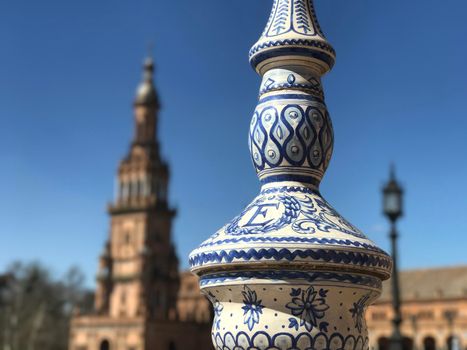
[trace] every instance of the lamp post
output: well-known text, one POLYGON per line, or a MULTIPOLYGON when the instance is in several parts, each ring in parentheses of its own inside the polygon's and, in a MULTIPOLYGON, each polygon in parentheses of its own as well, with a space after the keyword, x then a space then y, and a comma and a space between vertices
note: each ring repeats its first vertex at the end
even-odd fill
POLYGON ((412 314, 410 317, 411 322, 413 331, 413 343, 412 350, 418 350, 418 336, 417 338, 418 332, 418 323, 417 325, 418 319, 418 315, 416 314, 412 314))
POLYGON ((456 318, 457 314, 456 310, 447 310, 444 312, 444 316, 448 322, 449 331, 450 335, 448 339, 448 350, 457 350, 458 348, 455 336, 454 335, 454 326, 453 328, 454 322, 455 317, 456 318))
POLYGON ((400 325, 402 321, 400 306, 400 297, 399 278, 397 260, 397 241, 398 235, 396 225, 397 220, 403 215, 402 200, 403 190, 396 181, 394 168, 392 166, 390 173, 390 177, 389 181, 383 189, 383 207, 384 213, 389 219, 391 226, 390 232, 391 246, 391 251, 393 262, 392 289, 394 316, 393 321, 393 332, 390 338, 389 350, 403 350, 403 341, 400 329, 400 325))

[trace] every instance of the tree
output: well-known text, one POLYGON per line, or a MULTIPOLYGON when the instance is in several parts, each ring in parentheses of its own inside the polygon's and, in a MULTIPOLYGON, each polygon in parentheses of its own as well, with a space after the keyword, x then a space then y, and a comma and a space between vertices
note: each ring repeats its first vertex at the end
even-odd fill
POLYGON ((75 307, 88 308, 89 294, 83 287, 84 276, 76 266, 68 270, 64 277, 58 280, 53 279, 49 271, 39 263, 32 263, 24 264, 16 261, 10 267, 4 277, 0 279, 0 350, 66 350, 68 345, 69 324, 72 313, 75 307))

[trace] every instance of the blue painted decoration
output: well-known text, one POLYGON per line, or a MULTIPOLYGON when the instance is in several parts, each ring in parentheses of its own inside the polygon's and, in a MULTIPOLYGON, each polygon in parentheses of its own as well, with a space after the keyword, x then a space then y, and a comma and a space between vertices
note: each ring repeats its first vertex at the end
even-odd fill
POLYGON ((262 301, 258 299, 256 291, 252 290, 247 286, 245 284, 242 294, 244 296, 242 309, 244 312, 244 322, 248 327, 251 332, 255 324, 259 323, 260 316, 264 307, 261 303, 262 301))
POLYGON ((285 307, 291 310, 291 314, 300 318, 300 323, 298 324, 295 318, 288 319, 291 320, 289 328, 295 327, 297 330, 299 326, 304 326, 308 332, 309 331, 318 326, 318 320, 323 318, 325 314, 325 311, 329 309, 329 305, 326 304, 326 298, 328 291, 322 288, 316 291, 312 285, 305 290, 301 288, 292 288, 290 295, 292 298, 290 302, 285 307))

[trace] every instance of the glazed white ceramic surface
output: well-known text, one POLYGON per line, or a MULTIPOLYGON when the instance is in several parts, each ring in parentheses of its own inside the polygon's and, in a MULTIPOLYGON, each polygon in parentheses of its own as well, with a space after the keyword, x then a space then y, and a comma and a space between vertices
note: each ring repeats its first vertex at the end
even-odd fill
POLYGON ((249 133, 249 147, 252 161, 261 184, 260 193, 240 214, 205 241, 189 255, 191 270, 200 276, 200 287, 214 305, 215 317, 212 330, 213 344, 217 350, 259 349, 301 350, 306 349, 368 349, 368 338, 364 316, 365 310, 380 293, 382 280, 390 277, 392 262, 390 257, 336 211, 320 194, 319 185, 331 159, 333 147, 333 132, 331 120, 324 99, 321 76, 332 68, 335 58, 335 52, 324 36, 318 24, 312 2, 308 0, 275 0, 269 21, 260 39, 250 51, 250 63, 262 77, 259 100, 251 121, 249 133))

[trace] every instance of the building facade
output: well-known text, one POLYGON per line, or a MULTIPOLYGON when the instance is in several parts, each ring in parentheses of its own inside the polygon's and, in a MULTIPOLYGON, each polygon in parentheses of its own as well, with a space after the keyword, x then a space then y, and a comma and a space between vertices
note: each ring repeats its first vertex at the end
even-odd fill
POLYGON ((157 136, 157 124, 160 106, 153 80, 153 60, 149 59, 145 62, 143 79, 137 90, 134 106, 135 131, 129 151, 118 167, 116 198, 108 207, 110 219, 110 236, 99 259, 94 314, 76 315, 71 322, 70 339, 70 350, 143 350, 210 349, 210 311, 207 301, 197 291, 192 289, 191 276, 179 273, 177 256, 171 237, 171 226, 176 213, 168 202, 169 168, 161 156, 157 136))
MULTIPOLYGON (((404 338, 404 350, 467 350, 467 266, 463 267, 441 268, 406 271, 400 272, 401 295, 402 303, 401 308, 403 321, 401 325, 401 332, 404 338)), ((388 350, 388 340, 392 332, 392 321, 391 287, 390 282, 386 281, 383 286, 383 293, 379 300, 367 311, 367 322, 370 338, 370 349, 388 350)))

